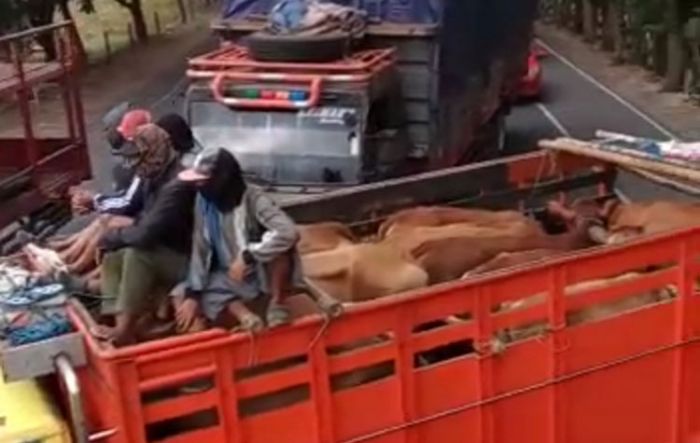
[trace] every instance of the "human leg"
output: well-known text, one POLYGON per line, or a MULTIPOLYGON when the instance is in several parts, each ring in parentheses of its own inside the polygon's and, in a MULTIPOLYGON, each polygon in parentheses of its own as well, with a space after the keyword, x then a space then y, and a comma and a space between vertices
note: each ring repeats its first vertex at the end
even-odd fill
POLYGON ((182 277, 186 264, 186 257, 163 248, 155 251, 147 251, 134 248, 124 249, 116 306, 115 327, 111 335, 116 345, 125 345, 135 341, 137 320, 149 315, 155 317, 159 304, 167 296, 167 292, 182 277))
POLYGON ((268 327, 273 328, 286 324, 290 322, 291 316, 288 308, 285 304, 285 299, 289 295, 292 270, 292 257, 288 254, 283 254, 265 265, 265 270, 269 280, 268 287, 270 298, 270 303, 267 311, 266 318, 268 327))

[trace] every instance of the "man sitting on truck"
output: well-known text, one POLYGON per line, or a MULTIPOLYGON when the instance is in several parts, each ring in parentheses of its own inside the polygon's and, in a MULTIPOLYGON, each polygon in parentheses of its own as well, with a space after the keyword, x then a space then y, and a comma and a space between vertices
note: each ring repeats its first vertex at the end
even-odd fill
POLYGON ((185 278, 192 234, 192 207, 194 203, 195 190, 191 184, 176 179, 181 169, 179 158, 174 150, 168 133, 155 124, 148 124, 138 128, 134 137, 133 148, 124 152, 126 164, 134 168, 135 173, 143 182, 130 205, 136 214, 131 225, 104 230, 99 240, 99 249, 104 258, 101 265, 102 283, 102 293, 107 302, 114 302, 115 307, 105 302, 105 313, 115 313, 115 328, 103 327, 99 333, 117 345, 124 345, 136 341, 139 321, 153 315, 165 299, 170 289, 185 278))
MULTIPOLYGON (((75 192, 72 197, 72 203, 77 212, 94 212, 121 215, 128 206, 140 187, 141 180, 134 172, 132 168, 126 168, 122 161, 125 151, 131 147, 136 130, 140 127, 151 122, 151 115, 146 111, 137 109, 126 113, 120 125, 111 136, 112 154, 119 158, 121 171, 119 174, 114 173, 116 193, 104 194, 94 193, 84 189, 75 192), (128 186, 124 186, 124 181, 128 179, 128 186)), ((164 115, 154 123, 166 131, 176 152, 181 156, 190 152, 194 146, 194 139, 191 129, 187 123, 180 115, 172 113, 164 115)))
POLYGON ((266 292, 271 298, 266 316, 268 328, 287 324, 291 316, 284 300, 292 283, 302 281, 296 246, 299 236, 295 224, 270 198, 257 188, 246 183, 239 163, 229 151, 221 148, 206 150, 198 155, 192 168, 184 171, 179 176, 180 180, 194 183, 198 191, 195 202, 193 244, 184 298, 174 302, 179 330, 187 330, 199 317, 200 308, 208 321, 215 322, 224 311, 239 319, 241 302, 249 301, 266 292))
MULTIPOLYGON (((134 110, 125 114, 120 125, 114 130, 121 137, 121 141, 113 141, 112 153, 120 158, 122 165, 123 172, 127 171, 130 175, 131 184, 112 194, 95 194, 87 190, 81 190, 74 193, 72 200, 74 208, 79 212, 92 212, 79 218, 88 219, 80 224, 84 225, 77 234, 55 245, 66 252, 61 255, 70 268, 76 272, 81 272, 92 263, 97 239, 95 237, 101 230, 100 222, 95 221, 98 215, 103 214, 110 216, 121 216, 121 218, 111 217, 110 223, 121 226, 130 222, 122 216, 131 217, 137 216, 134 204, 134 198, 139 195, 142 179, 134 173, 133 168, 127 168, 124 164, 124 154, 133 149, 133 139, 138 128, 150 122, 150 114, 142 110, 134 110)), ((179 114, 165 114, 155 124, 166 131, 179 159, 194 149, 194 137, 188 124, 179 114)))

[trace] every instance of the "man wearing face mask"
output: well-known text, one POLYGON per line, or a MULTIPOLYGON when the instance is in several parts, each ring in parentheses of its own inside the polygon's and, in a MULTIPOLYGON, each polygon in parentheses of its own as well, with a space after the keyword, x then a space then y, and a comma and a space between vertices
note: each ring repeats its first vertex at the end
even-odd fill
MULTIPOLYGON (((131 170, 122 161, 125 154, 134 153, 133 138, 138 128, 151 122, 151 114, 147 111, 140 109, 135 109, 125 113, 119 126, 110 131, 108 136, 112 149, 112 155, 120 160, 114 174, 116 192, 109 194, 98 194, 85 190, 75 191, 72 197, 72 204, 75 212, 82 213, 93 211, 100 213, 119 215, 128 215, 131 210, 130 205, 131 201, 141 185, 141 179, 131 170)), ((171 113, 163 116, 154 123, 166 131, 170 138, 174 150, 180 158, 194 149, 194 139, 191 129, 184 119, 178 114, 171 113)))
POLYGON ((237 303, 248 301, 264 293, 271 297, 266 317, 268 327, 275 327, 286 323, 290 320, 284 298, 294 283, 301 281, 299 261, 295 248, 299 237, 294 222, 261 190, 245 182, 239 163, 232 154, 224 149, 212 149, 199 154, 192 168, 184 171, 179 176, 180 180, 195 183, 198 193, 195 201, 193 243, 184 300, 175 308, 179 328, 186 330, 197 319, 200 308, 209 322, 214 322, 224 310, 228 309, 233 316, 240 318, 237 303))
POLYGON ((195 191, 191 184, 177 180, 181 167, 167 132, 152 123, 139 127, 133 139, 133 149, 123 153, 127 166, 134 168, 135 173, 143 182, 132 201, 133 210, 138 214, 131 225, 107 230, 99 239, 99 247, 104 257, 101 268, 102 274, 102 292, 107 301, 115 302, 116 307, 106 306, 107 310, 116 313, 116 325, 113 329, 103 328, 102 334, 113 340, 117 346, 132 343, 136 338, 134 333, 139 320, 155 313, 159 305, 165 298, 168 291, 185 278, 192 234, 192 209, 195 191))

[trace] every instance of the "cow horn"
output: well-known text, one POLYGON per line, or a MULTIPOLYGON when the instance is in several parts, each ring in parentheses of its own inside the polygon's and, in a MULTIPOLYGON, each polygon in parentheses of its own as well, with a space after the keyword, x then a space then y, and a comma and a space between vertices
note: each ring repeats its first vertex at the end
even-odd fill
POLYGON ((595 243, 600 244, 607 244, 609 240, 609 234, 607 230, 601 226, 590 226, 588 229, 588 235, 591 240, 595 243))

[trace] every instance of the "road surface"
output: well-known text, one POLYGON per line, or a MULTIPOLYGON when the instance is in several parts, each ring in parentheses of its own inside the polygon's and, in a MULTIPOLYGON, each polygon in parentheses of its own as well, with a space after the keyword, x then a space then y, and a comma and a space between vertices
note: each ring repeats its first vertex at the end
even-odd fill
MULTIPOLYGON (((582 139, 591 139, 598 129, 658 139, 666 139, 674 137, 671 132, 598 82, 544 43, 539 42, 550 54, 541 59, 544 74, 543 93, 540 101, 520 105, 515 108, 508 121, 508 153, 521 153, 534 149, 539 139, 550 137, 569 136, 582 139)), ((632 200, 664 198, 681 199, 686 200, 688 196, 651 184, 635 175, 626 173, 621 175, 618 181, 619 190, 632 200)))

